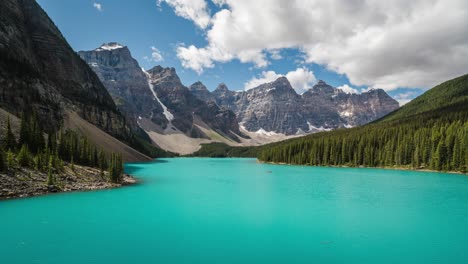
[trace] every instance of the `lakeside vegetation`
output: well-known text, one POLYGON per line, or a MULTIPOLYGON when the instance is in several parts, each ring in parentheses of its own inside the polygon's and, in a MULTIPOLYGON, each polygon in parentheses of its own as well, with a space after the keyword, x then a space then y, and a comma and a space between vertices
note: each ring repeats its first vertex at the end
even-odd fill
POLYGON ((333 131, 319 133, 256 147, 232 147, 222 143, 203 144, 201 149, 190 156, 213 157, 255 157, 264 162, 319 166, 382 167, 437 170, 444 171, 468 172, 468 75, 464 75, 436 86, 396 111, 365 126, 349 129, 340 129, 333 131))
POLYGON ((258 147, 233 147, 228 145, 224 143, 213 142, 213 143, 202 144, 200 150, 186 156, 191 157, 247 157, 256 157, 258 153, 258 147))
POLYGON ((7 118, 5 134, 1 143, 0 150, 0 172, 9 173, 14 173, 16 169, 27 168, 40 172, 47 173, 47 185, 56 185, 55 176, 64 171, 64 164, 68 163, 73 170, 75 164, 99 169, 102 178, 107 170, 109 182, 116 183, 121 183, 124 168, 121 154, 111 153, 107 154, 104 150, 91 143, 87 138, 69 130, 66 131, 62 130, 47 134, 41 129, 36 114, 28 115, 24 113, 21 120, 21 125, 18 140, 12 131, 9 117, 7 118))
POLYGON ((342 129, 334 131, 315 134, 262 147, 258 155, 259 160, 267 162, 309 165, 334 166, 396 167, 407 167, 417 169, 428 169, 442 171, 455 171, 467 173, 468 169, 468 74, 461 77, 442 83, 391 114, 366 126, 350 129, 342 129))

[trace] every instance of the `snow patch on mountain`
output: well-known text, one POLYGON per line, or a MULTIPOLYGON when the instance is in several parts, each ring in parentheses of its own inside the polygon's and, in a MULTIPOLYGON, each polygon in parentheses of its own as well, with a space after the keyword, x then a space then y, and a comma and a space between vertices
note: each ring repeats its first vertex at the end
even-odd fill
POLYGON ((309 132, 314 132, 312 133, 326 131, 330 131, 333 129, 331 128, 324 128, 323 126, 317 127, 313 125, 308 121, 307 122, 309 129, 308 133, 309 132))
POLYGON ((107 50, 109 51, 118 49, 123 48, 125 47, 117 43, 106 43, 108 44, 104 44, 100 46, 100 47, 95 50, 98 51, 107 50))
POLYGON ((344 111, 340 112, 339 111, 339 115, 343 117, 349 117, 353 115, 352 112, 351 112, 347 110, 344 111))
POLYGON ((174 118, 173 114, 171 113, 170 112, 167 107, 163 104, 157 96, 156 92, 154 90, 154 86, 151 82, 151 78, 150 74, 145 71, 143 71, 147 77, 148 83, 148 85, 155 98, 161 106, 163 109, 163 113, 166 118, 170 123, 174 118))
POLYGON ((262 128, 261 128, 254 133, 267 136, 278 136, 282 135, 282 134, 274 132, 275 131, 267 131, 262 128))

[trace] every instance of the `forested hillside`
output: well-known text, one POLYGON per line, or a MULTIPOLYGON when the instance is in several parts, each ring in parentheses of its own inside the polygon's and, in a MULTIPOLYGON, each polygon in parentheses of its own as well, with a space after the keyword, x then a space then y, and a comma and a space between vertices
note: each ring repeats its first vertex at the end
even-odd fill
POLYGON ((418 169, 427 169, 447 171, 459 171, 466 172, 468 164, 468 74, 440 84, 401 108, 385 117, 371 124, 362 127, 325 132, 290 140, 264 147, 260 151, 258 157, 261 161, 283 163, 311 165, 338 166, 395 167, 404 167, 418 169))

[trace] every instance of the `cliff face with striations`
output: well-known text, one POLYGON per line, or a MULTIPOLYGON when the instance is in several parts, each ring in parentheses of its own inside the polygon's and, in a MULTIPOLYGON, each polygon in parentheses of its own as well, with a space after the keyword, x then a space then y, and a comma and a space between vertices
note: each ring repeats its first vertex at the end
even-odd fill
POLYGON ((157 66, 147 71, 142 70, 137 61, 132 57, 128 48, 117 43, 106 43, 96 49, 89 51, 80 51, 79 55, 95 72, 113 97, 119 108, 126 116, 133 127, 141 127, 149 132, 153 131, 163 134, 168 134, 180 132, 192 138, 210 138, 200 127, 210 129, 237 142, 240 132, 236 116, 233 112, 218 106, 214 101, 214 97, 201 82, 197 82, 188 88, 182 84, 174 68, 165 68, 157 66), (150 120, 149 126, 146 120, 150 120))
POLYGON ((311 133, 345 127, 350 127, 362 125, 377 119, 395 110, 399 107, 398 103, 381 89, 372 90, 359 94, 348 94, 327 84, 323 81, 319 81, 316 85, 301 95, 297 94, 285 77, 280 77, 276 81, 264 84, 247 91, 238 92, 230 91, 223 83, 211 93, 217 104, 235 112, 239 121, 249 132, 273 132, 288 135, 311 133))
POLYGON ((186 87, 182 84, 176 73, 174 68, 164 68, 160 66, 156 66, 148 71, 149 77, 155 93, 159 99, 167 108, 173 116, 171 124, 181 131, 192 137, 208 137, 194 125, 198 119, 210 128, 231 139, 237 141, 239 135, 243 136, 239 129, 238 123, 235 114, 228 110, 221 108, 212 101, 205 102, 199 99, 186 87))
POLYGON ((81 117, 109 133, 120 138, 128 137, 129 130, 122 115, 117 109, 111 97, 96 75, 80 57, 73 51, 60 32, 48 16, 34 0, 1 0, 0 5, 0 66, 0 106, 13 113, 18 114, 24 111, 36 111, 46 129, 57 129, 62 123, 65 113, 69 111, 78 113, 81 117))
POLYGON ((128 48, 117 43, 107 43, 94 50, 77 52, 81 58, 88 63, 88 64, 98 76, 111 95, 118 108, 126 115, 128 121, 134 130, 138 128, 137 120, 140 118, 147 118, 160 125, 165 126, 167 121, 162 114, 163 110, 161 106, 154 97, 148 85, 147 75, 141 68, 138 63, 132 56, 128 48))
POLYGON ((188 87, 190 91, 194 96, 203 101, 208 102, 214 102, 216 101, 214 95, 212 95, 205 85, 202 82, 198 81, 188 87))

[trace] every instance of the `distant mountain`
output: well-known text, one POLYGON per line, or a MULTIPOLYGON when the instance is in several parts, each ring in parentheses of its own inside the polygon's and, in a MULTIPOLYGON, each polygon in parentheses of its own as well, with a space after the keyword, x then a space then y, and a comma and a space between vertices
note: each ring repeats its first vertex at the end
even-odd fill
MULTIPOLYGON (((74 52, 53 22, 37 3, 33 0, 1 0, 0 5, 0 94, 0 107, 14 115, 20 116, 24 113, 37 113, 41 125, 46 132, 56 131, 68 124, 76 124, 77 120, 91 129, 81 129, 90 132, 105 131, 99 143, 103 143, 106 136, 107 148, 117 152, 124 152, 124 157, 128 160, 141 160, 147 157, 123 144, 110 144, 112 136, 128 143, 134 142, 135 138, 126 122, 125 117, 120 113, 111 97, 97 76, 83 60, 74 52)), ((91 135, 87 135, 91 138, 96 139, 91 135)))
POLYGON ((326 131, 339 128, 359 126, 377 119, 395 110, 399 107, 398 103, 381 89, 372 90, 359 94, 348 94, 321 81, 303 94, 298 95, 285 77, 280 77, 274 82, 263 84, 247 91, 237 92, 231 91, 223 84, 219 85, 213 92, 209 93, 205 86, 200 83, 195 83, 191 89, 192 93, 200 99, 207 101, 213 101, 213 97, 217 104, 235 112, 240 123, 246 130, 251 132, 264 131, 293 135, 326 131))
POLYGON ((210 92, 207 88, 202 82, 198 81, 188 87, 190 91, 194 96, 203 101, 208 102, 216 102, 215 96, 212 94, 210 92))
POLYGON ((79 56, 88 63, 88 65, 92 68, 113 98, 117 106, 125 115, 134 130, 138 128, 137 121, 139 117, 143 117, 151 119, 155 122, 162 125, 168 124, 165 118, 162 114, 163 110, 161 104, 155 99, 148 85, 147 75, 141 68, 138 63, 132 56, 128 48, 117 43, 108 43, 103 45, 96 49, 91 51, 82 51, 78 52, 79 56))
POLYGON ((81 57, 96 73, 114 99, 118 107, 126 116, 132 126, 133 130, 142 129, 149 133, 155 143, 177 152, 184 148, 179 142, 182 135, 191 138, 185 140, 194 141, 190 139, 213 140, 222 139, 226 141, 238 142, 244 135, 240 132, 236 115, 231 111, 218 106, 204 85, 200 82, 195 84, 188 88, 182 84, 174 68, 165 68, 157 66, 147 71, 142 70, 126 46, 114 42, 106 43, 91 51, 82 51, 78 53, 81 57), (173 135, 178 138, 161 137, 165 135, 173 135))
POLYGON ((296 164, 319 165, 332 165, 382 167, 389 167, 457 171, 468 172, 468 74, 438 85, 394 112, 370 124, 356 128, 315 134, 261 147, 258 151, 258 156, 260 160, 268 162, 279 162, 296 164))
POLYGON ((163 104, 167 106, 174 118, 169 122, 176 128, 193 137, 207 137, 204 133, 193 124, 197 123, 201 126, 205 123, 210 128, 219 133, 233 140, 238 141, 241 134, 236 117, 231 111, 219 107, 213 102, 204 102, 193 95, 188 88, 183 85, 176 73, 174 68, 164 68, 160 66, 156 66, 148 71, 150 81, 154 91, 163 104))

